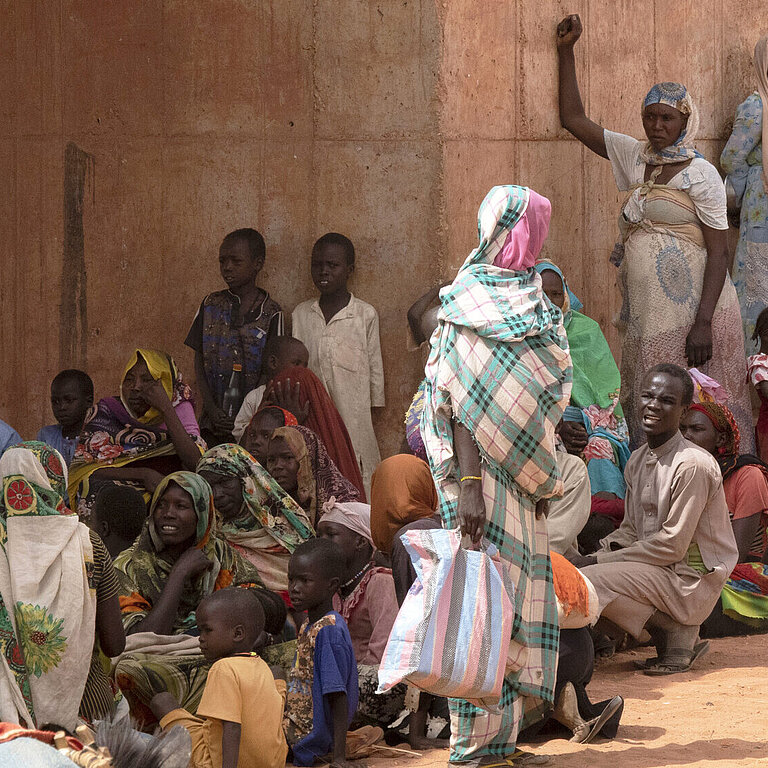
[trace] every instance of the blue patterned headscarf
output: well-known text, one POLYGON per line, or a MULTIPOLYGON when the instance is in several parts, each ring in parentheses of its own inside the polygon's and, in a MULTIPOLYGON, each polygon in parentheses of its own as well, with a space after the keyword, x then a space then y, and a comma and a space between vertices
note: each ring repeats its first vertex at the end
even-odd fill
POLYGON ((672 145, 659 151, 655 150, 648 141, 641 154, 642 160, 651 165, 660 165, 680 162, 703 156, 694 148, 693 143, 699 128, 699 118, 698 111, 685 86, 675 82, 662 82, 654 85, 643 100, 642 115, 648 106, 654 104, 663 104, 674 108, 687 117, 687 122, 685 127, 672 145))

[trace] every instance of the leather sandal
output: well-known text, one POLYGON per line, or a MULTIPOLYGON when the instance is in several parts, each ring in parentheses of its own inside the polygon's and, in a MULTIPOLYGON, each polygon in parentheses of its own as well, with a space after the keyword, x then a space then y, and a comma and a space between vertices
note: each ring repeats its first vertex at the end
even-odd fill
POLYGON ((709 648, 709 642, 703 641, 695 646, 693 650, 689 650, 684 648, 669 648, 663 657, 655 665, 644 670, 644 674, 651 676, 663 676, 685 672, 689 671, 696 660, 708 652, 709 648))
MULTIPOLYGON (((659 666, 664 663, 665 657, 656 656, 643 660, 635 660, 633 663, 636 668, 644 672, 659 666)), ((708 640, 696 642, 693 649, 693 657, 690 663, 692 664, 699 658, 707 654, 711 648, 708 640)), ((680 650, 678 649, 670 649, 673 650, 680 650)))

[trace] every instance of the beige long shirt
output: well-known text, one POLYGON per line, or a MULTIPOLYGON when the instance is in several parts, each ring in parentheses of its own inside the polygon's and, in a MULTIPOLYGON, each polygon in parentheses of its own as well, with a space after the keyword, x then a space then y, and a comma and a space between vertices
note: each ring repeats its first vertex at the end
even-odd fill
POLYGON ((645 445, 633 452, 625 468, 626 492, 624 521, 615 532, 602 540, 602 548, 597 554, 598 563, 629 561, 671 567, 679 575, 691 575, 687 556, 691 543, 698 545, 702 560, 708 572, 702 576, 702 582, 708 584, 714 593, 718 594, 738 559, 738 551, 729 518, 719 466, 710 454, 687 440, 678 432, 660 447, 652 449, 645 445), (612 551, 610 545, 615 543, 624 548, 612 551))
POLYGON ((347 306, 341 310, 326 324, 318 299, 307 300, 296 307, 292 314, 292 332, 294 337, 302 341, 309 351, 309 367, 320 379, 328 391, 348 429, 361 469, 366 490, 369 494, 371 475, 380 461, 380 453, 371 418, 371 407, 385 406, 383 367, 380 344, 378 315, 374 307, 352 295, 347 306))

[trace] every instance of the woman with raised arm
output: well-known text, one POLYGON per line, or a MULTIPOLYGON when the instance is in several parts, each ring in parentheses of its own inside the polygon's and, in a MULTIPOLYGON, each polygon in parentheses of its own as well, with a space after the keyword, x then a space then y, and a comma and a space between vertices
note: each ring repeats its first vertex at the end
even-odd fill
POLYGON ((698 112, 686 87, 669 81, 654 85, 643 100, 641 115, 647 142, 607 130, 586 117, 575 72, 574 46, 583 32, 579 15, 569 15, 557 27, 560 120, 563 126, 593 152, 610 160, 618 188, 627 193, 619 218, 620 239, 610 260, 619 267, 619 284, 623 298, 619 327, 622 342, 621 401, 628 423, 632 448, 644 441, 637 406, 643 373, 661 361, 700 368, 724 386, 743 435, 751 435, 751 412, 746 384, 746 366, 738 300, 728 271, 727 220, 725 187, 716 169, 693 146, 699 123, 698 112))

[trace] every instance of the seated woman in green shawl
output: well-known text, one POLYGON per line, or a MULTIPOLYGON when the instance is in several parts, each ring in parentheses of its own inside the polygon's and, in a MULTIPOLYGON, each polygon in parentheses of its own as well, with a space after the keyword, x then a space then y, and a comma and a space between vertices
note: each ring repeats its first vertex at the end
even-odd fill
POLYGON ((567 451, 582 457, 587 464, 593 499, 593 511, 602 511, 595 508, 595 501, 613 501, 624 498, 625 486, 623 471, 630 454, 627 427, 619 400, 621 382, 619 370, 599 325, 595 320, 579 312, 583 305, 568 287, 562 271, 552 262, 540 261, 534 267, 542 276, 542 287, 548 298, 562 310, 573 366, 573 384, 570 401, 563 418, 560 434, 567 451))
POLYGON ((286 616, 285 606, 279 597, 265 588, 256 568, 232 548, 219 534, 211 486, 198 474, 181 470, 163 478, 153 494, 148 520, 138 539, 129 549, 120 554, 114 563, 120 586, 120 603, 124 628, 128 637, 126 652, 115 668, 116 681, 129 702, 134 719, 146 727, 156 722, 147 704, 155 693, 164 689, 174 694, 184 708, 194 712, 202 694, 209 666, 199 650, 196 608, 202 598, 219 589, 236 587, 252 589, 264 608, 267 632, 275 634, 282 630, 286 616))

